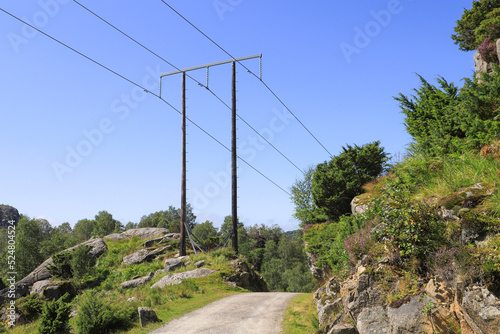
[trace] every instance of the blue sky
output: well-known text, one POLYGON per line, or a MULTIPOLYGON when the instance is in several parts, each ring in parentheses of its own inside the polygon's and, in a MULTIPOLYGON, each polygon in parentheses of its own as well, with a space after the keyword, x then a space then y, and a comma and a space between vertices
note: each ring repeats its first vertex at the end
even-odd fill
MULTIPOLYGON (((140 221, 141 216, 173 206, 180 207, 181 144, 181 116, 158 99, 41 34, 32 31, 2 12, 0 16, 0 53, 1 83, 0 180, 1 202, 15 207, 28 216, 47 218, 54 226, 67 221, 73 226, 79 219, 90 218, 105 209, 123 223, 140 221)), ((263 79, 334 156, 347 144, 364 144, 378 139, 391 155, 404 153, 410 139, 404 128, 402 115, 393 97, 400 93, 409 94, 419 84, 416 72, 432 82, 439 76, 456 83, 473 73, 473 53, 460 52, 450 37, 456 22, 473 1, 392 0, 336 2, 328 0, 304 1, 222 0, 194 1, 170 0, 170 4, 235 57, 263 53, 263 79)), ((66 0, 2 1, 1 8, 21 18, 129 79, 158 93, 158 75, 175 69, 114 30, 72 1, 66 0)), ((179 68, 185 68, 228 59, 227 55, 196 31, 160 1, 80 0, 82 4, 121 29, 179 68)), ((329 155, 255 78, 238 65, 238 113, 301 169, 328 160, 329 155)), ((231 211, 231 189, 228 178, 230 153, 195 127, 188 125, 188 198, 199 221, 212 220, 217 227, 231 211)), ((293 206, 287 194, 240 162, 239 167, 239 218, 246 224, 277 224, 286 230, 296 229, 298 222, 292 218, 293 206)), ((241 156, 287 191, 302 174, 267 144, 262 144, 253 131, 239 121, 238 136, 241 156)), ((203 88, 188 79, 187 90, 187 116, 230 148, 230 111, 203 88)), ((210 88, 230 105, 230 64, 210 69, 210 88)), ((180 109, 181 76, 164 79, 161 96, 180 109)), ((248 60, 244 65, 258 74, 259 60, 248 60)), ((202 70, 190 74, 205 83, 206 73, 202 70)))

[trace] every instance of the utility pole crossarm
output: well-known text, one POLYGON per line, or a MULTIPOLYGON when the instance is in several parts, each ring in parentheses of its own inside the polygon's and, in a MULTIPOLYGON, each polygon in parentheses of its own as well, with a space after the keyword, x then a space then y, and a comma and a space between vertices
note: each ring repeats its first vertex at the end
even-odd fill
POLYGON ((185 72, 187 72, 204 68, 207 68, 220 65, 234 62, 238 62, 251 59, 258 58, 262 58, 262 54, 258 54, 256 55, 250 56, 233 59, 225 61, 221 61, 208 64, 199 66, 191 67, 186 69, 165 73, 160 75, 160 78, 185 72))

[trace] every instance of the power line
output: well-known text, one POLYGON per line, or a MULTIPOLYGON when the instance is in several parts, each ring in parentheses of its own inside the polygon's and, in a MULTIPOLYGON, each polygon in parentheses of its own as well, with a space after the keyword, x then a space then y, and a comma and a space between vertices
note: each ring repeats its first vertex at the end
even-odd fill
MULTIPOLYGON (((176 66, 153 51, 111 23, 90 9, 80 3, 76 0, 72 0, 77 4, 90 13, 102 21, 146 50, 177 70, 180 71, 182 70, 176 66)), ((262 135, 244 119, 237 113, 238 118, 242 121, 252 130, 260 137, 283 157, 291 164, 303 174, 306 173, 294 163, 283 153, 262 135)), ((186 73, 186 75, 200 86, 206 89, 224 105, 231 111, 231 107, 225 102, 213 91, 206 85, 204 85, 193 77, 186 73)))
MULTIPOLYGON (((240 62, 238 62, 241 66, 245 68, 248 72, 258 79, 269 91, 287 110, 316 141, 333 159, 333 156, 323 144, 319 140, 300 120, 284 102, 262 79, 262 78, 258 76, 252 71, 240 62)), ((165 1, 161 0, 168 7, 179 16, 200 33, 230 57, 235 59, 237 59, 233 56, 221 46, 186 18, 165 1)))
MULTIPOLYGON (((180 111, 167 101, 162 98, 158 95, 148 90, 144 87, 113 70, 70 46, 30 24, 22 19, 7 11, 0 7, 0 11, 1 11, 22 23, 39 32, 50 39, 65 47, 90 61, 104 69, 110 72, 135 86, 142 89, 146 92, 156 97, 162 101, 178 113, 182 115, 181 111, 180 111)), ((191 123, 228 151, 232 151, 229 148, 208 132, 196 123, 187 117, 185 118, 191 123)), ((239 159, 253 169, 258 173, 276 186, 288 195, 291 196, 291 194, 284 189, 245 160, 238 156, 239 159)))

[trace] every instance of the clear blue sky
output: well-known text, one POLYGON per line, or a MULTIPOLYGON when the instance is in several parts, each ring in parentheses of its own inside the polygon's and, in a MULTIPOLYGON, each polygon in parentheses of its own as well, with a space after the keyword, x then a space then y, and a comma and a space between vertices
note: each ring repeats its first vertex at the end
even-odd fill
MULTIPOLYGON (((4 13, 0 13, 1 120, 0 143, 0 202, 14 206, 27 216, 47 218, 54 226, 67 221, 73 226, 79 219, 90 218, 105 209, 123 223, 140 221, 141 216, 173 206, 180 207, 181 144, 181 117, 164 103, 44 36, 33 32, 4 13)), ((433 82, 438 75, 456 83, 473 73, 473 53, 460 52, 449 36, 465 8, 471 8, 472 0, 309 1, 219 0, 193 1, 169 0, 171 5, 237 58, 263 53, 263 78, 333 155, 338 154, 344 144, 364 144, 378 139, 390 154, 404 153, 410 139, 405 130, 399 108, 393 97, 399 93, 410 94, 419 83, 416 72, 433 82)), ((175 70, 111 28, 72 1, 66 0, 2 1, 1 8, 27 20, 44 31, 117 72, 157 93, 159 73, 175 70)), ((227 55, 197 32, 160 1, 80 0, 83 4, 180 68, 184 68, 229 59, 227 55)), ((302 169, 329 159, 329 155, 283 108, 261 83, 238 66, 238 113, 302 169)), ((211 219, 217 227, 231 211, 231 188, 226 178, 230 156, 228 152, 191 124, 188 129, 188 202, 192 203, 199 222, 211 219)), ((293 206, 288 195, 240 162, 239 167, 239 218, 246 224, 277 224, 286 230, 295 229, 299 223, 292 218, 293 206)), ((239 121, 238 134, 241 156, 287 191, 301 173, 269 146, 256 141, 254 132, 239 121)), ((230 111, 196 83, 188 81, 188 116, 226 145, 230 147, 230 111)), ((230 65, 211 69, 210 87, 230 105, 230 65)), ((180 75, 164 80, 163 97, 180 109, 180 75)), ((252 71, 259 72, 258 60, 244 62, 252 71)), ((191 74, 203 83, 207 74, 203 70, 191 74)))

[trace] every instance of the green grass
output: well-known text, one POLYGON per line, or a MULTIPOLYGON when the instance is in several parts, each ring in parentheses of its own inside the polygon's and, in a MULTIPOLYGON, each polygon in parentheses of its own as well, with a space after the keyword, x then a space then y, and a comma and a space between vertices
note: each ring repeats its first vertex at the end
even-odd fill
POLYGON ((308 294, 301 294, 293 299, 290 303, 284 315, 284 319, 282 323, 282 334, 309 334, 317 332, 319 328, 319 324, 316 306, 313 299, 313 293, 308 294))

